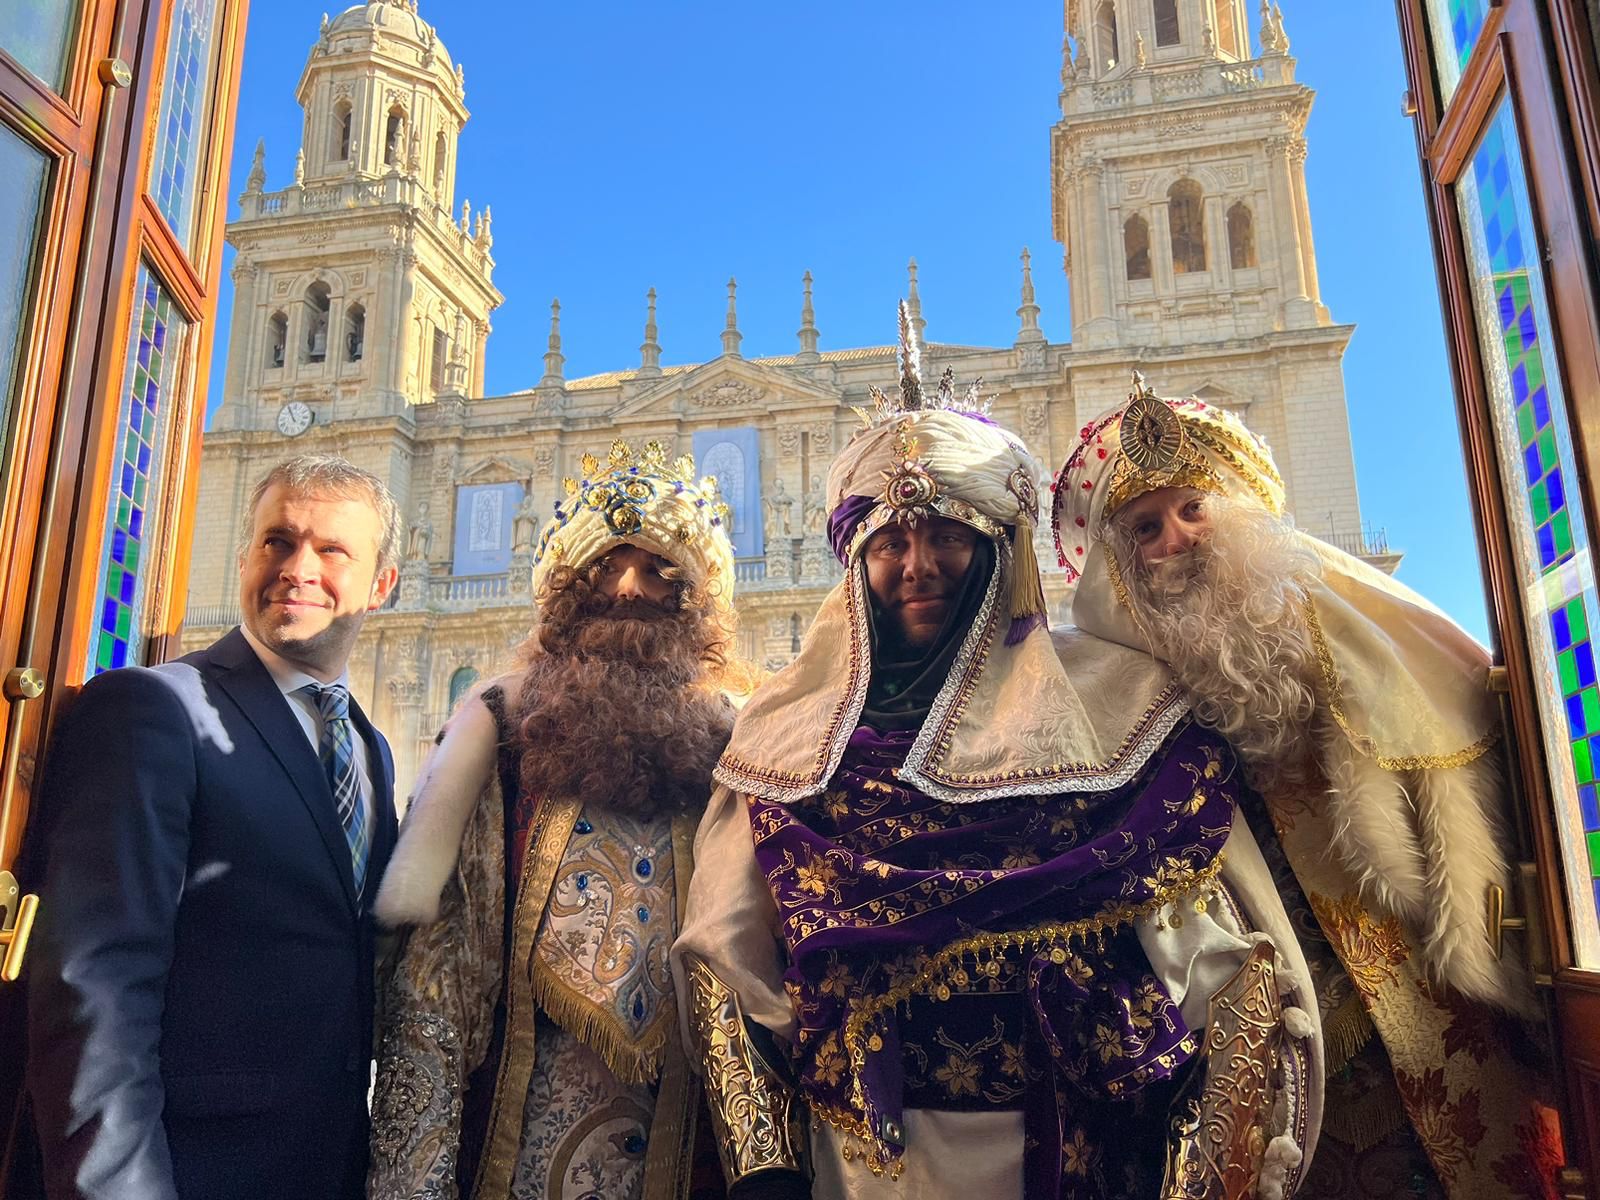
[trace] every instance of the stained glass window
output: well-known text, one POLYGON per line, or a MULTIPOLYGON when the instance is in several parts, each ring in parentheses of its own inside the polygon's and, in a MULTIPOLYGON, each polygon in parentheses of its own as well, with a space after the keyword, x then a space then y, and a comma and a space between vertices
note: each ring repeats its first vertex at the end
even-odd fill
POLYGON ((1576 952, 1581 967, 1600 967, 1600 813, 1596 793, 1600 764, 1600 686, 1597 682, 1594 633, 1600 624, 1594 565, 1577 486, 1578 477, 1520 146, 1509 101, 1502 99, 1457 186, 1457 200, 1466 234, 1478 330, 1494 416, 1496 438, 1538 692, 1555 812, 1563 853, 1576 952))
POLYGON ((156 133, 157 142, 149 188, 156 205, 192 258, 196 248, 192 245, 195 202, 200 190, 201 157, 205 146, 207 126, 206 116, 217 26, 217 0, 176 0, 172 17, 156 133))
POLYGON ((157 525, 161 468, 166 450, 170 413, 189 326, 168 293, 146 264, 141 263, 137 277, 117 426, 117 449, 111 463, 112 480, 102 547, 102 572, 88 662, 89 675, 142 661, 142 619, 148 574, 148 549, 157 525))
POLYGON ((1446 104, 1454 93, 1485 21, 1491 0, 1426 0, 1441 98, 1446 104))

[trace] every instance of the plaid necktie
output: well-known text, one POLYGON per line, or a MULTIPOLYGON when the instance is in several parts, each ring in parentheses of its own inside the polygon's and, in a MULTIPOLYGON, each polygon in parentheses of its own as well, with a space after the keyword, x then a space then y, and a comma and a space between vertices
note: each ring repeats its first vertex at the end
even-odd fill
POLYGON ((310 692, 322 718, 319 755, 328 776, 338 815, 350 848, 356 894, 360 896, 363 888, 370 847, 355 761, 354 733, 349 717, 350 696, 344 685, 309 685, 303 690, 310 692))

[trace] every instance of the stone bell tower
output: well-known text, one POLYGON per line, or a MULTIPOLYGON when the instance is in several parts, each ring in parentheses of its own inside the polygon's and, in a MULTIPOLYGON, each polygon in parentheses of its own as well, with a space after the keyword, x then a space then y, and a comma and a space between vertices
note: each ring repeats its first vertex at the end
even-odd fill
POLYGON ((1245 0, 1068 0, 1060 120, 1052 131, 1053 211, 1072 285, 1073 343, 1083 349, 1130 344, 1157 347, 1331 325, 1319 293, 1304 173, 1306 124, 1314 93, 1298 83, 1278 5, 1263 0, 1258 16, 1259 53, 1253 53, 1245 0))
POLYGON ((1141 367, 1167 395, 1193 394, 1234 411, 1269 441, 1290 484, 1289 505, 1301 526, 1364 554, 1341 359, 1354 327, 1335 324, 1321 301, 1304 171, 1313 90, 1297 82, 1282 12, 1273 0, 1260 0, 1253 37, 1245 0, 1067 0, 1059 120, 1051 132, 1053 220, 1071 285, 1074 419, 1085 422, 1126 394, 1129 368, 1141 367))
POLYGON ((233 270, 235 293, 223 403, 211 427, 299 436, 308 424, 400 413, 440 395, 481 395, 490 313, 503 299, 492 285, 491 217, 487 206, 474 216, 464 200, 457 216, 454 195, 458 137, 466 121, 464 74, 411 0, 375 0, 324 19, 295 93, 305 116, 290 186, 266 191, 265 148, 260 145, 227 238, 238 252, 233 270))

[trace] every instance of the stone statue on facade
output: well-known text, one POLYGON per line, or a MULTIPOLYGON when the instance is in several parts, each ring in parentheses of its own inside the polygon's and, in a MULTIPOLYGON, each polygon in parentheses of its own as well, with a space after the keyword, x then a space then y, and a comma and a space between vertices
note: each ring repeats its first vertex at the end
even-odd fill
POLYGON ((433 535, 433 528, 428 516, 429 512, 429 502, 423 499, 419 504, 417 514, 409 529, 406 557, 407 562, 426 562, 429 557, 433 535))
POLYGON ((531 552, 538 528, 538 518, 536 514, 534 496, 531 490, 525 493, 522 503, 514 515, 512 529, 513 554, 522 554, 531 552))
POLYGON ((803 522, 804 532, 808 534, 825 533, 827 513, 824 490, 820 476, 813 475, 811 482, 811 486, 804 499, 803 512, 803 522))
POLYGON ((773 491, 762 499, 766 517, 766 536, 770 539, 782 536, 786 537, 793 536, 791 517, 794 501, 787 493, 782 478, 774 480, 773 491))

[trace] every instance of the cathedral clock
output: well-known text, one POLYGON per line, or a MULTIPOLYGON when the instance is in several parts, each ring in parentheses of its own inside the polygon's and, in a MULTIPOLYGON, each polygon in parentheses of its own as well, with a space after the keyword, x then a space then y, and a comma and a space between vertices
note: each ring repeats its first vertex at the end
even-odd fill
POLYGON ((279 432, 288 437, 295 437, 305 432, 313 424, 314 414, 310 407, 302 401, 295 400, 284 404, 277 413, 276 426, 279 432))

